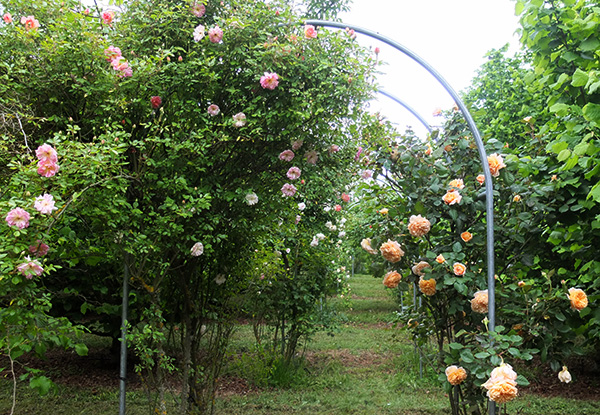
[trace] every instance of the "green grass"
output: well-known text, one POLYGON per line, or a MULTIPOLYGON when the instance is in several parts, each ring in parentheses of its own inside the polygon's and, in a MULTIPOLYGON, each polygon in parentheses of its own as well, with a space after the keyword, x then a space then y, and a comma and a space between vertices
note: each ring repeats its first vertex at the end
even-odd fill
MULTIPOLYGON (((294 373, 281 377, 286 388, 277 388, 270 384, 261 384, 241 393, 223 393, 216 399, 216 414, 255 415, 299 414, 332 415, 345 414, 446 415, 449 411, 448 399, 436 379, 438 375, 426 367, 423 379, 419 377, 419 360, 405 332, 388 323, 398 308, 389 292, 382 286, 380 280, 358 274, 350 282, 353 293, 351 309, 346 311, 347 320, 333 337, 325 333, 317 333, 306 347, 305 358, 294 373)), ((87 414, 102 415, 115 414, 118 410, 118 379, 115 373, 115 385, 113 389, 93 388, 59 387, 58 392, 41 398, 27 388, 25 383, 20 386, 16 414, 45 415, 52 412, 63 415, 87 414)), ((508 405, 509 413, 525 415, 600 415, 600 402, 575 400, 562 398, 546 398, 525 394, 508 405)), ((251 326, 242 326, 234 334, 230 350, 230 362, 225 369, 223 383, 235 378, 259 379, 268 368, 256 356, 254 338, 251 326)), ((127 396, 128 415, 150 414, 146 398, 142 391, 130 391, 127 396)), ((10 409, 11 382, 6 378, 0 380, 0 414, 8 414, 10 409)), ((91 336, 86 342, 97 347, 108 347, 106 340, 91 336)))

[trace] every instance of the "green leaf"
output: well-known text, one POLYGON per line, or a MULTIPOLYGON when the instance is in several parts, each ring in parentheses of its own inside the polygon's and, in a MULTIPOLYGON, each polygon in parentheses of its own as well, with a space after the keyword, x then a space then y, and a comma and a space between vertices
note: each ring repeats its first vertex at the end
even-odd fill
POLYGON ((590 199, 590 198, 597 202, 600 202, 600 182, 596 183, 588 194, 586 198, 586 199, 590 199))
POLYGON ((30 381, 30 387, 33 389, 37 390, 38 393, 42 396, 46 395, 49 391, 52 385, 52 381, 48 378, 45 376, 36 376, 38 377, 33 377, 30 381))
POLYGON ((449 347, 454 350, 459 350, 464 348, 464 346, 463 345, 459 343, 454 342, 449 344, 449 347))
POLYGON ((568 149, 564 149, 559 153, 557 157, 558 161, 562 162, 566 160, 570 157, 571 153, 572 152, 568 149))
POLYGON ((569 105, 561 103, 558 103, 553 105, 549 108, 550 112, 557 113, 557 115, 562 116, 567 115, 568 111, 570 107, 569 105))
POLYGON ((592 122, 599 123, 600 123, 600 104, 588 103, 583 108, 583 114, 585 119, 592 122))
POLYGON ((587 84, 589 77, 587 73, 577 68, 574 74, 573 75, 571 85, 577 87, 585 86, 587 84))
POLYGON ((582 42, 580 45, 581 50, 586 51, 596 51, 600 45, 600 41, 595 37, 589 37, 589 38, 582 42))
POLYGON ((88 348, 85 344, 81 343, 77 344, 76 343, 75 349, 76 353, 80 356, 87 356, 88 354, 88 348))

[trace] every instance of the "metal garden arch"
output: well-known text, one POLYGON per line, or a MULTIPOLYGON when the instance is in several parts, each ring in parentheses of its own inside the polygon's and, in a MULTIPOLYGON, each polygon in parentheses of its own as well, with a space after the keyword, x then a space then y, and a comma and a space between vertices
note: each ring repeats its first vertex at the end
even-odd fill
MULTIPOLYGON (((495 286, 494 253, 493 185, 492 178, 483 141, 474 121, 465 105, 457 93, 443 77, 430 65, 415 53, 392 39, 370 30, 358 26, 337 22, 318 20, 306 20, 305 24, 316 26, 343 29, 349 28, 357 32, 378 40, 396 49, 416 62, 435 78, 453 98, 464 117, 475 140, 479 154, 485 180, 487 240, 487 270, 488 292, 488 316, 489 322, 488 327, 491 331, 495 329, 495 286)), ((390 94, 380 91, 380 92, 402 105, 420 120, 427 129, 428 125, 419 114, 406 104, 390 94)), ((490 415, 495 415, 495 405, 491 401, 488 407, 490 415)))

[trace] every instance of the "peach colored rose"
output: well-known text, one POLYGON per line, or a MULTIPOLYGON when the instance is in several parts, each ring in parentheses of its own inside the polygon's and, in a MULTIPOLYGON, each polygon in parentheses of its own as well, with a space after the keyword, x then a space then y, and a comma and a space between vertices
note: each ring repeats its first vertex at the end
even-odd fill
POLYGON ((384 276, 383 285, 384 285, 389 288, 396 288, 401 280, 401 275, 396 271, 390 271, 384 276))
POLYGON ((479 174, 476 178, 477 181, 481 184, 483 184, 485 181, 485 176, 483 174, 479 174))
POLYGON ((587 296, 583 290, 574 288, 570 288, 569 291, 568 297, 571 303, 571 307, 579 311, 587 307, 588 303, 588 299, 587 296))
MULTIPOLYGON (((502 363, 502 364, 491 371, 490 380, 495 379, 508 379, 516 381, 517 377, 517 373, 513 369, 511 365, 506 363, 502 363)), ((487 295, 487 289, 486 292, 487 295)))
POLYGON ((390 211, 386 208, 381 209, 379 212, 381 215, 387 215, 389 212, 390 211))
POLYGON ((388 262, 394 263, 399 262, 403 255, 404 255, 404 251, 400 247, 397 241, 392 241, 388 239, 388 241, 384 243, 380 247, 380 251, 385 260, 390 261, 388 262))
POLYGON ((499 176, 499 170, 507 166, 504 164, 502 156, 495 153, 493 154, 487 157, 488 163, 490 167, 490 172, 493 177, 495 177, 499 176))
POLYGON ((441 264, 445 262, 445 259, 443 255, 441 254, 436 257, 436 263, 437 261, 440 265, 441 264))
POLYGON ((557 175, 552 175, 551 177, 551 181, 556 181, 558 179, 557 175))
POLYGON ((428 280, 426 280, 422 277, 420 277, 419 284, 419 288, 422 293, 428 296, 433 296, 436 292, 436 280, 432 278, 428 280))
POLYGON ((464 183, 462 179, 454 179, 449 183, 449 187, 451 187, 459 189, 463 189, 464 187, 464 183))
POLYGON ((484 314, 488 313, 488 290, 482 290, 484 291, 479 291, 474 294, 474 298, 471 301, 471 307, 474 312, 484 314))
POLYGON ((464 242, 469 242, 472 238, 472 234, 470 232, 466 231, 460 234, 461 238, 464 242))
POLYGON ((460 263, 454 263, 453 266, 453 271, 455 275, 460 276, 464 275, 465 271, 466 271, 466 267, 464 264, 460 263))
POLYGON ((461 367, 457 367, 455 364, 446 368, 445 372, 448 382, 452 385, 458 385, 463 382, 467 378, 467 374, 465 369, 461 367))
POLYGON ((376 255, 378 254, 377 250, 373 249, 371 245, 371 240, 370 238, 366 238, 361 241, 361 247, 366 251, 371 254, 376 255))
POLYGON ((419 263, 415 264, 412 268, 412 272, 416 275, 420 276, 424 276, 426 274, 422 271, 427 268, 431 268, 430 264, 424 261, 420 261, 419 263))
POLYGON ((462 197, 458 191, 454 189, 451 190, 450 190, 443 196, 443 200, 446 204, 451 205, 460 203, 462 197))
POLYGON ((503 379, 496 382, 492 383, 488 389, 487 395, 489 399, 499 404, 503 404, 508 402, 514 399, 518 395, 517 385, 514 380, 507 379, 503 379))
POLYGON ((430 221, 420 215, 412 215, 409 219, 408 227, 409 231, 412 236, 419 237, 423 236, 429 232, 431 227, 430 221))
POLYGON ((522 198, 521 197, 521 196, 517 194, 517 196, 516 194, 513 198, 513 202, 520 202, 522 198))

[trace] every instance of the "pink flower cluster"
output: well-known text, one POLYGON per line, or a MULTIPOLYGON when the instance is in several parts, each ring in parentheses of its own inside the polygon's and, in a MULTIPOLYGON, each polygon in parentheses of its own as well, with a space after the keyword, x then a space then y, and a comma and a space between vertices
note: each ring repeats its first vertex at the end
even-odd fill
POLYGON ((118 47, 110 46, 104 52, 106 60, 110 62, 114 70, 120 72, 119 77, 131 77, 133 74, 132 69, 129 65, 128 61, 123 57, 121 51, 118 47))
POLYGON ((59 170, 59 166, 57 163, 57 153, 55 149, 51 146, 47 144, 42 144, 36 151, 36 155, 39 161, 37 165, 38 167, 37 171, 41 176, 46 177, 51 177, 55 175, 59 170))
POLYGON ((29 256, 25 256, 25 260, 28 261, 17 266, 17 270, 28 279, 32 279, 34 275, 37 276, 41 276, 43 272, 43 269, 41 265, 38 260, 31 260, 29 256))
POLYGON ((263 89, 273 90, 277 87, 279 82, 279 78, 277 74, 273 73, 265 72, 263 76, 260 79, 260 85, 261 85, 263 89))
MULTIPOLYGON (((20 21, 25 27, 28 31, 33 29, 37 29, 40 25, 38 20, 33 17, 35 16, 22 16, 20 21)), ((11 20, 12 22, 12 17, 11 20)))

